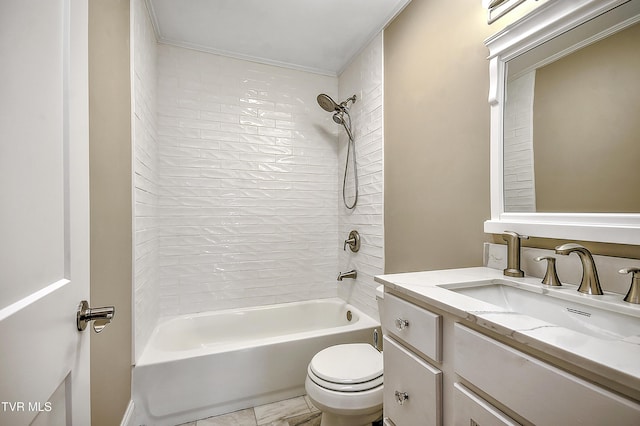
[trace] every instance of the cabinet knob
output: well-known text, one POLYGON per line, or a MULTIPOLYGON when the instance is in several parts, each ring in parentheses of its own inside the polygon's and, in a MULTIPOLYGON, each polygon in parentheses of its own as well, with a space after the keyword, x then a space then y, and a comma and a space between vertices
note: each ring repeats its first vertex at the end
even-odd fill
POLYGON ((409 321, 404 319, 399 318, 395 320, 395 325, 398 330, 402 330, 408 327, 409 325, 409 321))
POLYGON ((405 392, 395 391, 395 394, 396 400, 399 405, 403 405, 409 398, 409 395, 405 392))

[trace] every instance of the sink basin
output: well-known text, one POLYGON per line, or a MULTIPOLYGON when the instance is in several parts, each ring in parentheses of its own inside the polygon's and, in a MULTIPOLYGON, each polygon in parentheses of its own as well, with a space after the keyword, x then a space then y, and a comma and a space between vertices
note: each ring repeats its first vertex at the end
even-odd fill
POLYGON ((507 311, 526 315, 554 325, 566 328, 595 337, 613 340, 629 339, 640 340, 640 307, 623 302, 621 296, 609 294, 602 296, 586 296, 576 292, 574 286, 552 288, 540 285, 499 280, 442 285, 439 287, 494 305, 507 311))

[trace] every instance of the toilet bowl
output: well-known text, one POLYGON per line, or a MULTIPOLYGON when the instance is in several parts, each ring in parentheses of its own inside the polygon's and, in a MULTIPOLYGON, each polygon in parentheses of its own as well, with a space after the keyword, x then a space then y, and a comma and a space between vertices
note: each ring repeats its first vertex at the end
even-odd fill
POLYGON ((317 353, 309 364, 305 387, 308 396, 312 402, 322 413, 321 426, 354 426, 369 425, 380 418, 382 414, 383 386, 383 369, 382 354, 371 345, 366 343, 357 343, 332 346, 317 353))
MULTIPOLYGON (((383 388, 383 355, 373 345, 366 343, 354 343, 332 346, 324 349, 316 354, 308 365, 305 387, 308 396, 312 402, 322 413, 321 426, 370 426, 372 422, 379 420, 382 416, 383 388)), ((382 288, 377 289, 377 295, 379 310, 381 306, 382 288)))

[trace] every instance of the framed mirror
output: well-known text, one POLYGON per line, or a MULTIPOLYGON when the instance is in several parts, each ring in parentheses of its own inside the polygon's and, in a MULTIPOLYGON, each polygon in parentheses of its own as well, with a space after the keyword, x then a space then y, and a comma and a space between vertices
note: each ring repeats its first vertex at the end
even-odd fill
POLYGON ((640 244, 640 103, 640 0, 551 0, 485 41, 490 52, 491 158, 491 220, 485 222, 485 233, 501 233, 506 229, 532 236, 629 244, 640 244))

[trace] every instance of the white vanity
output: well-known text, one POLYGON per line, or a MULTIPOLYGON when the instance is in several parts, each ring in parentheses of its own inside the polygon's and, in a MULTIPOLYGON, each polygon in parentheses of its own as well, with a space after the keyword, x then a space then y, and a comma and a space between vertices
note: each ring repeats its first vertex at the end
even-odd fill
POLYGON ((548 425, 640 425, 640 306, 621 302, 621 295, 608 293, 603 296, 586 296, 576 293, 576 286, 569 285, 553 290, 541 284, 539 277, 507 278, 497 269, 481 267, 377 276, 376 280, 385 285, 385 380, 384 410, 387 423, 399 426, 428 425, 500 425, 523 424, 548 425), (514 306, 500 306, 495 294, 499 287, 509 287, 516 295, 521 291, 539 297, 552 299, 554 306, 540 309, 544 315, 549 315, 549 322, 520 312, 543 303, 528 297, 518 300, 507 294, 514 306), (632 323, 620 329, 603 319, 602 310, 621 316, 617 320, 632 323), (598 330, 588 333, 590 326, 598 330), (560 294, 549 295, 550 290, 560 294))

